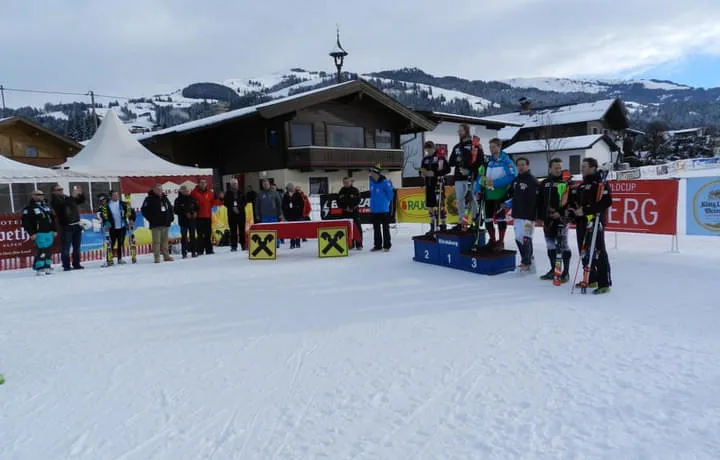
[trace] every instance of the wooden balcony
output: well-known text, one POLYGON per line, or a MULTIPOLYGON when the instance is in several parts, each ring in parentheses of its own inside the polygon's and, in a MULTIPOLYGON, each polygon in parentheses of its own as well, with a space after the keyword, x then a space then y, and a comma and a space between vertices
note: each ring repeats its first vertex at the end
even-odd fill
POLYGON ((288 168, 294 169, 305 168, 316 168, 320 169, 327 168, 349 169, 370 167, 380 163, 383 169, 401 169, 403 164, 403 149, 348 148, 313 146, 306 147, 294 147, 288 148, 288 168))

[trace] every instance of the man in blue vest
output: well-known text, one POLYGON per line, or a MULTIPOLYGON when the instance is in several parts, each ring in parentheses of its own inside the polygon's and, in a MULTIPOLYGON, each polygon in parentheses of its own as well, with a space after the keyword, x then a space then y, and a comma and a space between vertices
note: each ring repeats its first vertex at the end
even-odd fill
POLYGON ((387 253, 391 247, 391 240, 389 228, 389 224, 392 219, 391 210, 392 204, 394 197, 394 189, 391 181, 384 176, 381 172, 380 166, 378 165, 369 169, 370 210, 374 233, 374 244, 372 252, 383 250, 387 253))

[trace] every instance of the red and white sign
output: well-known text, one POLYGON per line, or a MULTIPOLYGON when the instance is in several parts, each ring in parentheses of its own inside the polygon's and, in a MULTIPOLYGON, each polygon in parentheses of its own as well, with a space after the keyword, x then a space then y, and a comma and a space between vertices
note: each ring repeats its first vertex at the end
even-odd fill
POLYGON ((34 248, 29 235, 22 227, 21 214, 0 214, 0 259, 5 259, 28 256, 34 253, 34 248))
POLYGON ((608 212, 606 229, 609 231, 669 235, 675 235, 677 231, 678 180, 672 179, 664 180, 632 180, 608 181, 612 193, 613 205, 608 212))

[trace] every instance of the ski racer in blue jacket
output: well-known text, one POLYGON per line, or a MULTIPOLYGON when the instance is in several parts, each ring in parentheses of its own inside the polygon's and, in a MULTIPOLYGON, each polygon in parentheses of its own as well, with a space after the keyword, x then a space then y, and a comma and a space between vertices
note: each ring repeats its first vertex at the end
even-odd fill
POLYGON ((501 150, 503 141, 494 137, 490 142, 491 156, 486 165, 480 166, 473 188, 473 193, 480 197, 478 201, 484 201, 485 225, 490 239, 488 244, 494 249, 500 251, 504 249, 504 239, 507 227, 504 203, 510 185, 517 176, 517 171, 513 162, 505 152, 501 150), (496 236, 493 219, 497 221, 499 237, 496 236))
POLYGON ((391 211, 391 207, 394 197, 394 189, 391 181, 382 174, 379 166, 370 168, 369 180, 370 200, 370 210, 374 233, 374 245, 372 251, 374 252, 382 250, 386 252, 390 250, 391 244, 389 225, 392 218, 391 211))

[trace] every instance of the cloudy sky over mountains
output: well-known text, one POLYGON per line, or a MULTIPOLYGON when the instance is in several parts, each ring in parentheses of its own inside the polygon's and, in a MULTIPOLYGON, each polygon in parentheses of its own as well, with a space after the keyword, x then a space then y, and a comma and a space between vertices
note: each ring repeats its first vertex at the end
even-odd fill
MULTIPOLYGON (((436 75, 452 75, 481 80, 534 76, 648 78, 669 79, 698 86, 720 86, 720 1, 714 0, 606 0, 602 2, 571 0, 510 0, 496 1, 365 0, 353 3, 330 0, 279 1, 221 0, 127 0, 119 1, 51 0, 44 2, 7 2, 0 17, 0 81, 5 87, 77 91, 134 96, 165 92, 196 81, 215 81, 236 77, 254 77, 293 67, 333 71, 328 53, 334 44, 335 24, 340 22, 342 45, 350 52, 346 69, 361 72, 412 66, 436 75)), ((14 106, 25 95, 7 93, 8 104, 14 106)))

